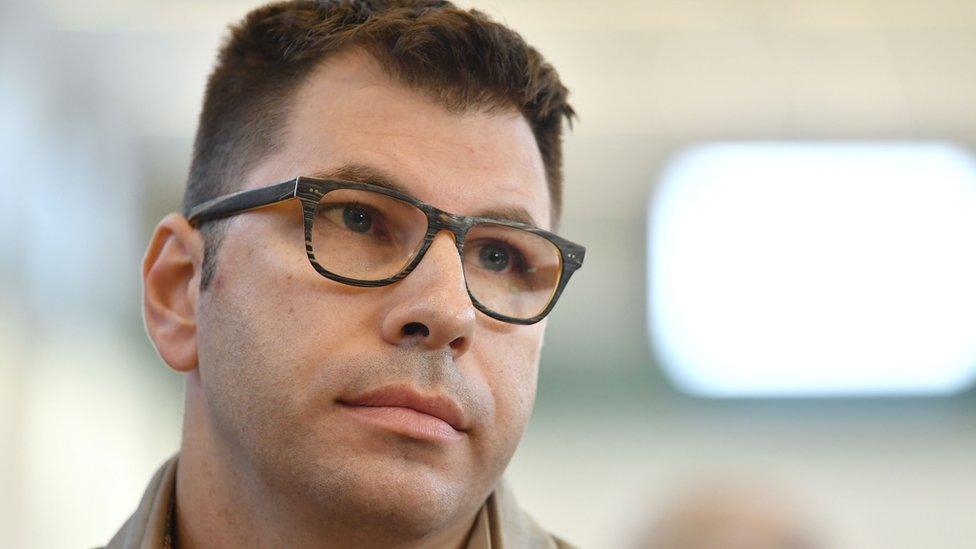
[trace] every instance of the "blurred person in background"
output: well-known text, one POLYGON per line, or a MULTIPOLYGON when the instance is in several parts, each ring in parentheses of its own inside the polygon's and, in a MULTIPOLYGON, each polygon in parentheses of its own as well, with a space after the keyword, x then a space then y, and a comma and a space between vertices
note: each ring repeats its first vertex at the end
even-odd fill
POLYGON ((569 547, 521 510, 501 478, 532 414, 546 317, 583 257, 584 249, 554 234, 561 205, 561 131, 574 114, 556 71, 514 32, 476 12, 434 0, 290 1, 259 7, 233 28, 207 83, 182 212, 168 215, 156 227, 143 263, 145 325, 160 357, 186 378, 181 451, 158 469, 136 511, 111 540, 108 547, 431 547, 476 548, 569 547))
POLYGON ((668 502, 664 510, 639 536, 633 549, 820 549, 825 547, 800 510, 781 490, 758 486, 755 482, 721 480, 709 483, 699 482, 668 502))

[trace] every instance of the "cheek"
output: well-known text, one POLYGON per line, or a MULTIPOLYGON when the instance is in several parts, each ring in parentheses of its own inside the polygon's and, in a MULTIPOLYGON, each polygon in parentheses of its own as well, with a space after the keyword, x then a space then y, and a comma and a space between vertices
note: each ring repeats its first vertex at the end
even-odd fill
POLYGON ((525 428, 533 409, 536 391, 538 369, 539 351, 542 334, 541 330, 531 327, 517 327, 506 332, 481 334, 481 339, 474 344, 474 359, 477 363, 495 403, 495 415, 492 428, 517 442, 525 428))
POLYGON ((295 375, 296 348, 284 344, 281 318, 276 315, 269 315, 269 307, 276 302, 253 296, 245 300, 240 299, 231 292, 226 292, 213 300, 205 310, 201 309, 200 375, 207 397, 215 415, 248 425, 260 416, 280 410, 285 403, 280 401, 292 392, 282 390, 295 375))
POLYGON ((301 401, 303 393, 296 389, 306 384, 312 362, 307 356, 308 345, 298 345, 296 341, 306 341, 302 331, 315 324, 302 317, 308 314, 308 307, 302 307, 301 292, 294 290, 300 279, 290 268, 290 262, 268 263, 266 258, 274 253, 271 249, 251 249, 231 241, 225 241, 224 260, 217 268, 210 290, 201 301, 199 336, 200 377, 205 396, 215 427, 244 446, 260 446, 259 441, 268 437, 279 440, 290 435, 285 431, 296 423, 290 419, 301 414, 304 405, 301 401))
POLYGON ((201 311, 201 375, 210 369, 212 378, 239 390, 238 401, 256 408, 262 405, 258 398, 273 402, 272 414, 292 413, 297 415, 323 404, 317 400, 330 398, 345 374, 334 371, 324 382, 321 373, 332 351, 356 346, 358 339, 368 337, 371 318, 379 314, 369 305, 369 290, 329 281, 313 270, 306 257, 299 227, 274 227, 271 219, 245 222, 224 240, 210 289, 206 295, 207 309, 201 311), (260 238, 242 237, 249 234, 264 235, 260 238))

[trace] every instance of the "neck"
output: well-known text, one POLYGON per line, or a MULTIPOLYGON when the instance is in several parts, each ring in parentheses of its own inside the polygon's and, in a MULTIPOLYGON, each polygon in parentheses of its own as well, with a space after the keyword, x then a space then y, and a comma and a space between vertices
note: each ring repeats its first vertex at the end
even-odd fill
POLYGON ((209 419, 196 370, 187 377, 183 437, 177 473, 174 531, 174 547, 189 549, 209 547, 304 547, 325 549, 350 547, 416 549, 439 548, 463 549, 479 510, 452 528, 405 539, 401 531, 387 521, 366 524, 347 515, 338 517, 334 509, 323 509, 294 495, 271 488, 239 453, 222 442, 209 419))

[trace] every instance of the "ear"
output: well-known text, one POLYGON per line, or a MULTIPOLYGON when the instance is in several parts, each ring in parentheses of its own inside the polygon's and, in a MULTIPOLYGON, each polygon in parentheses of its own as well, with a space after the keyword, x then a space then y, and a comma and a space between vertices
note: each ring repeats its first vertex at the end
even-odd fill
POLYGON ((197 316, 200 278, 204 248, 203 238, 199 231, 195 230, 181 214, 173 213, 163 218, 156 227, 145 255, 142 266, 144 319, 147 331, 160 357, 173 369, 180 372, 189 372, 198 366, 197 347, 197 316))

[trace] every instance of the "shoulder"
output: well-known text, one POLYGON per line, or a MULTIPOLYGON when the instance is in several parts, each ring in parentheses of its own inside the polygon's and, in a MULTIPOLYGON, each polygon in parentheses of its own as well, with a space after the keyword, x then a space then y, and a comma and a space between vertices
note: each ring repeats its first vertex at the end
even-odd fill
POLYGON ((135 549, 141 547, 162 547, 169 519, 169 514, 175 494, 176 471, 179 453, 164 462, 155 473, 144 493, 138 507, 103 549, 135 549))
POLYGON ((552 537, 554 544, 557 549, 579 549, 575 546, 566 541, 554 535, 552 537))
POLYGON ((499 541, 502 549, 519 548, 546 549, 576 549, 575 546, 548 531, 523 509, 519 505, 507 481, 502 477, 488 501, 489 512, 493 528, 499 530, 491 536, 499 541))

